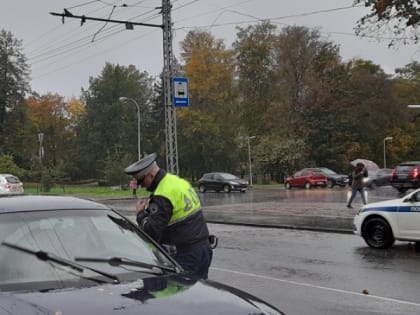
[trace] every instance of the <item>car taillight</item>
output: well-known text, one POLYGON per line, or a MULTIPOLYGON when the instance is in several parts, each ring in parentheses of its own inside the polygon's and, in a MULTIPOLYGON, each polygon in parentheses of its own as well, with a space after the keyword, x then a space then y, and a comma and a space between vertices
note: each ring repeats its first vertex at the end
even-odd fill
POLYGON ((420 169, 417 165, 416 167, 414 167, 410 173, 411 177, 415 179, 419 177, 420 175, 420 169))
POLYGON ((8 183, 6 184, 5 185, 6 190, 7 189, 11 189, 12 186, 8 183))

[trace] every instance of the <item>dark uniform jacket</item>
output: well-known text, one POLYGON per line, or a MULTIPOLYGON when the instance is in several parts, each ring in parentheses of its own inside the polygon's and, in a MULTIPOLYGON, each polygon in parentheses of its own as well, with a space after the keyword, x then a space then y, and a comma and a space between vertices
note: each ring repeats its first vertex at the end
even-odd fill
POLYGON ((166 170, 160 169, 153 181, 151 186, 148 190, 152 192, 149 198, 148 204, 145 210, 138 213, 136 220, 140 228, 161 244, 175 245, 178 252, 189 251, 200 245, 208 243, 209 233, 205 219, 201 210, 195 212, 183 220, 172 225, 168 226, 170 220, 173 213, 173 206, 169 200, 162 196, 157 196, 153 194, 164 176, 166 175, 166 170))

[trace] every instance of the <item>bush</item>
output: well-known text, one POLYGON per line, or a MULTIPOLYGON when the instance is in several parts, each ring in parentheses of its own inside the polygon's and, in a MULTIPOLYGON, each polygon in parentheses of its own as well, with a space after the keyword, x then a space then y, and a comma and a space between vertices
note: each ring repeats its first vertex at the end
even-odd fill
POLYGON ((17 166, 14 161, 12 156, 10 155, 0 155, 0 173, 6 173, 15 175, 19 177, 23 177, 25 171, 17 166))

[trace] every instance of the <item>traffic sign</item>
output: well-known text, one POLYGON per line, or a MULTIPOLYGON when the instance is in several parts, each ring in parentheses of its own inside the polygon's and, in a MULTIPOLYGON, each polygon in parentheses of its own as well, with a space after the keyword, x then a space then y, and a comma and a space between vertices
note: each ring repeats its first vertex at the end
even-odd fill
POLYGON ((179 78, 173 78, 174 96, 173 103, 175 107, 187 107, 189 106, 188 87, 188 80, 185 78, 181 78, 177 77, 179 78))

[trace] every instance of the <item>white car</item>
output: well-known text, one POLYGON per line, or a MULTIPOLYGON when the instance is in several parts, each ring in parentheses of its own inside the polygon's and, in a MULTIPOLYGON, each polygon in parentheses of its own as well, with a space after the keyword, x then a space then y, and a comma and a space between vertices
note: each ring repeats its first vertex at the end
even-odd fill
POLYGON ((24 192, 23 184, 20 179, 16 176, 11 174, 0 174, 0 195, 3 194, 23 194, 24 192))
POLYGON ((412 241, 416 242, 416 247, 420 246, 420 188, 401 198, 368 204, 363 206, 354 217, 354 233, 361 236, 370 247, 375 248, 383 249, 391 247, 395 240, 404 241, 412 241))

